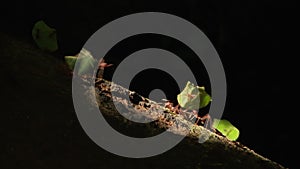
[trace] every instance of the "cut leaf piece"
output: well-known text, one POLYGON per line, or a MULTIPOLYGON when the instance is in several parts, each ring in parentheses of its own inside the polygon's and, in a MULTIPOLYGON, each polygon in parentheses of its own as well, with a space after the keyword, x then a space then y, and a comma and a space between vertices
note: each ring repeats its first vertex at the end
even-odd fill
POLYGON ((202 108, 207 106, 211 101, 211 96, 208 94, 206 92, 204 87, 201 87, 197 86, 198 89, 200 93, 200 106, 198 107, 202 108))
POLYGON ((58 48, 57 41, 56 30, 55 29, 48 26, 43 20, 36 22, 32 30, 32 36, 34 40, 39 48, 46 51, 53 52, 57 50, 58 48))
POLYGON ((211 99, 211 98, 206 92, 204 87, 195 86, 194 84, 189 81, 188 81, 184 89, 177 97, 178 102, 181 107, 191 110, 196 110, 200 108, 202 108, 206 106, 210 103, 211 99))
POLYGON ((240 133, 239 130, 228 121, 223 119, 222 120, 216 119, 214 119, 213 123, 213 127, 216 129, 229 139, 229 140, 234 141, 238 139, 240 133))
POLYGON ((65 56, 65 60, 69 68, 73 71, 78 57, 76 56, 65 56))
POLYGON ((80 52, 78 58, 79 66, 78 70, 78 74, 81 75, 87 73, 87 72, 92 70, 93 69, 94 69, 97 64, 96 65, 96 61, 93 57, 89 51, 83 48, 80 52))
POLYGON ((77 73, 78 75, 82 75, 88 72, 89 71, 94 69, 96 64, 96 60, 93 57, 89 51, 83 48, 78 55, 74 56, 65 56, 65 60, 68 66, 71 70, 74 70, 75 65, 78 64, 77 73))

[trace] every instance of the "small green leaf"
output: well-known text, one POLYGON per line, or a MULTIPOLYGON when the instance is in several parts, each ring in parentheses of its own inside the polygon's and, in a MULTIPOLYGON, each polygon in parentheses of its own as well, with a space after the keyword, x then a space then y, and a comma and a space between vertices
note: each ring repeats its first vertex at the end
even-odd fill
POLYGON ((56 30, 55 29, 48 26, 43 20, 36 22, 32 30, 32 36, 34 40, 39 48, 46 51, 53 52, 57 50, 58 48, 57 41, 56 30))
POLYGON ((76 56, 65 56, 65 60, 69 68, 73 71, 74 69, 74 67, 78 57, 76 56))
POLYGON ((188 81, 185 88, 184 89, 177 97, 178 102, 181 107, 191 110, 196 110, 200 108, 202 108, 206 106, 210 103, 211 99, 212 98, 208 95, 203 87, 196 86, 189 81, 188 81))
POLYGON ((204 87, 197 87, 200 93, 200 108, 206 107, 211 101, 211 96, 208 94, 206 92, 204 87))
POLYGON ((228 121, 223 119, 224 120, 214 119, 213 123, 213 127, 219 131, 230 140, 233 141, 237 140, 237 137, 238 139, 240 133, 239 130, 228 121))
POLYGON ((80 52, 78 58, 79 65, 80 65, 78 69, 78 74, 81 75, 88 72, 89 70, 94 69, 96 64, 96 60, 93 57, 89 51, 83 48, 80 52))
POLYGON ((93 57, 89 51, 83 48, 78 55, 74 56, 65 56, 65 60, 67 64, 71 70, 74 70, 75 64, 78 64, 77 73, 78 75, 82 75, 86 73, 90 70, 94 69, 96 64, 96 60, 93 57))

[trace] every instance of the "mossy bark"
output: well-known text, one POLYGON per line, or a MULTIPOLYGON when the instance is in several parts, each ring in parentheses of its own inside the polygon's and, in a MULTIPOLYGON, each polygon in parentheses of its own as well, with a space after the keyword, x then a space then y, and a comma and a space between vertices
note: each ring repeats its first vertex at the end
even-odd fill
POLYGON ((279 169, 284 167, 256 153, 252 150, 237 142, 232 142, 200 126, 196 126, 177 115, 166 113, 162 116, 160 112, 165 110, 162 105, 141 97, 118 85, 104 80, 96 82, 97 99, 100 109, 109 123, 120 132, 132 136, 145 137, 158 134, 173 125, 180 126, 171 131, 175 134, 184 134, 187 129, 190 133, 182 142, 169 151, 154 157, 139 159, 133 159, 116 156, 100 148, 90 140, 81 128, 72 104, 71 77, 67 67, 64 63, 51 55, 38 49, 29 42, 25 43, 9 36, 0 33, 1 61, 0 69, 2 82, 1 90, 3 107, 1 113, 4 120, 0 131, 4 149, 1 153, 1 168, 110 168, 207 168, 211 169, 218 168, 238 169, 242 168, 257 169, 279 169), (131 122, 119 114, 112 102, 112 90, 120 95, 115 96, 119 108, 136 115, 146 114, 147 118, 159 119, 148 124, 143 124, 131 122), (134 96, 135 106, 131 106, 123 96, 134 96), (203 134, 209 138, 205 143, 199 143, 197 139, 203 134))

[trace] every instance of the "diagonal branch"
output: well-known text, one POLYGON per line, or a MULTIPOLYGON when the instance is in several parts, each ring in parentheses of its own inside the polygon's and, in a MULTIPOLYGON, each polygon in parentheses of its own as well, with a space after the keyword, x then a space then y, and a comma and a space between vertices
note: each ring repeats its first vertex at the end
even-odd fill
POLYGON ((169 128, 174 125, 175 125, 170 132, 180 135, 185 135, 188 130, 188 134, 184 141, 185 146, 191 146, 196 150, 192 154, 197 156, 200 166, 204 166, 215 165, 216 162, 219 167, 217 168, 242 168, 261 169, 259 168, 282 169, 284 167, 256 153, 252 150, 238 142, 234 142, 230 141, 224 137, 214 133, 201 126, 197 126, 179 115, 166 112, 167 110, 160 104, 141 96, 136 93, 114 83, 101 79, 96 82, 97 102, 102 113, 106 116, 118 120, 119 125, 131 126, 133 128, 138 125, 127 120, 117 111, 120 110, 130 114, 136 118, 142 118, 157 119, 143 132, 156 133, 157 128, 164 130, 169 128), (207 155, 213 153, 213 157, 202 156, 204 151, 207 155), (199 138, 206 139, 208 140, 203 143, 199 143, 199 138), (128 103, 128 96, 132 103, 128 103), (112 99, 116 100, 114 105, 112 99))

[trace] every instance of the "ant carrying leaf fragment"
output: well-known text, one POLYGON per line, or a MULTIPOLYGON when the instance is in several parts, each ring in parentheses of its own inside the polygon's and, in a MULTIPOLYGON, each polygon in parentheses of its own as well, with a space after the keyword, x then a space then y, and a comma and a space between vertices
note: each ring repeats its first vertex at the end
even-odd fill
POLYGON ((180 106, 180 107, 184 108, 183 112, 186 112, 191 109, 193 116, 195 116, 197 120, 196 120, 195 124, 198 124, 200 121, 202 125, 203 123, 204 125, 207 120, 207 125, 210 121, 210 117, 209 114, 207 114, 203 116, 202 117, 198 116, 198 110, 205 107, 211 102, 211 98, 209 94, 206 92, 204 87, 195 86, 194 84, 189 81, 188 81, 185 87, 181 93, 177 95, 177 100, 180 106))
MULTIPOLYGON (((73 71, 76 63, 78 62, 79 65, 77 73, 79 75, 83 75, 90 70, 94 69, 97 65, 97 62, 89 51, 84 48, 80 51, 80 53, 74 56, 65 56, 65 60, 69 68, 73 71)), ((105 61, 102 57, 98 65, 99 71, 103 71, 106 67, 109 67, 113 65, 114 64, 109 64, 105 62, 105 61)), ((98 72, 98 74, 104 73, 102 72, 98 72)))
POLYGON ((220 119, 222 120, 214 119, 213 123, 209 114, 205 114, 205 115, 200 117, 197 110, 198 110, 207 106, 212 100, 210 95, 206 92, 204 87, 202 87, 196 86, 189 81, 188 81, 185 87, 181 93, 177 95, 177 100, 179 104, 174 107, 173 103, 167 100, 165 104, 165 108, 166 108, 172 112, 175 113, 184 115, 188 114, 188 115, 196 118, 196 120, 195 124, 198 125, 206 125, 210 124, 209 126, 212 130, 221 135, 232 141, 235 141, 239 136, 239 130, 228 121, 220 119))
POLYGON ((36 22, 32 30, 32 36, 38 47, 44 51, 55 52, 58 48, 57 40, 56 29, 49 27, 43 20, 39 20, 41 21, 36 22))

